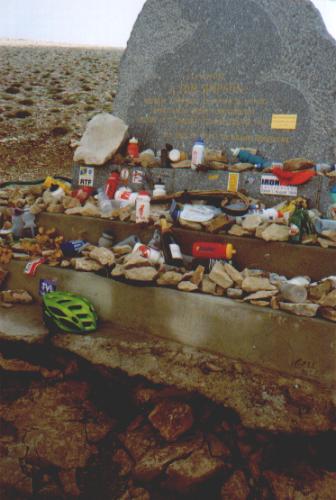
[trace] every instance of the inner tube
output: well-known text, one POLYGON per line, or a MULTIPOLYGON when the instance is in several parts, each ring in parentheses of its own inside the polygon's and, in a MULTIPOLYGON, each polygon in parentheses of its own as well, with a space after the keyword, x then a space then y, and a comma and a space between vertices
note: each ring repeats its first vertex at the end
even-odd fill
MULTIPOLYGON (((45 180, 46 179, 37 179, 39 180, 29 181, 9 181, 1 183, 0 184, 0 189, 5 188, 13 185, 17 186, 23 186, 36 185, 43 184, 45 180)), ((60 176, 54 176, 54 179, 59 180, 70 183, 71 184, 72 183, 72 179, 66 177, 60 176)))

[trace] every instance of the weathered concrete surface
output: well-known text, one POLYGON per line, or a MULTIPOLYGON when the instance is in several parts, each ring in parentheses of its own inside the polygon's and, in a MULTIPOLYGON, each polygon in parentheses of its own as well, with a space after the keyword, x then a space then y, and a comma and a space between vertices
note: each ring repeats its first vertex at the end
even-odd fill
MULTIPOLYGON (((235 264, 242 269, 246 267, 263 269, 270 272, 276 272, 290 277, 297 276, 298 272, 302 275, 308 275, 314 280, 319 280, 335 273, 335 266, 336 248, 324 249, 318 246, 308 246, 277 242, 268 242, 255 238, 236 237, 228 235, 214 235, 207 233, 177 228, 173 231, 182 249, 183 253, 191 255, 192 244, 196 241, 206 241, 231 242, 237 250, 235 257, 235 264)), ((59 214, 41 213, 38 220, 39 224, 46 227, 56 227, 60 233, 64 235, 66 239, 84 239, 96 245, 103 231, 109 230, 114 234, 116 242, 121 240, 132 234, 137 234, 144 243, 149 241, 154 231, 153 227, 142 227, 136 224, 86 217, 76 216, 66 216, 59 214)))
POLYGON ((111 321, 117 328, 122 327, 175 341, 190 346, 225 355, 231 358, 257 364, 262 367, 331 385, 336 383, 336 365, 335 360, 336 338, 336 325, 324 320, 296 317, 280 311, 259 308, 221 297, 215 297, 203 294, 187 294, 173 290, 155 287, 140 287, 118 282, 90 273, 84 273, 41 265, 35 277, 26 277, 23 273, 24 264, 13 261, 9 267, 10 272, 7 286, 25 288, 38 300, 39 279, 57 279, 57 289, 81 293, 93 302, 101 319, 111 321))
POLYGON ((333 414, 335 402, 335 392, 315 382, 281 375, 266 369, 261 369, 250 364, 229 359, 219 354, 211 354, 192 347, 184 346, 176 342, 133 331, 115 328, 109 324, 104 324, 97 333, 89 336, 59 335, 53 338, 54 345, 76 354, 93 364, 112 369, 119 369, 131 376, 142 376, 155 383, 163 384, 201 394, 214 401, 235 410, 240 415, 243 425, 247 427, 290 432, 315 432, 336 428, 336 424, 333 414))
POLYGON ((23 306, 16 306, 10 309, 4 309, 0 308, 0 340, 11 341, 16 342, 21 341, 30 344, 42 342, 47 336, 48 332, 41 320, 41 310, 37 311, 34 307, 27 305, 28 306, 21 305, 23 306))

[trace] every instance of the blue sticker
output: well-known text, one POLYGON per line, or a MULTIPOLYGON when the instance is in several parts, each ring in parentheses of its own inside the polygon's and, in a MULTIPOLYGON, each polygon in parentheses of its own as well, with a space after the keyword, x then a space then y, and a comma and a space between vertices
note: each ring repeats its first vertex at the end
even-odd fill
POLYGON ((55 280, 45 279, 40 279, 39 291, 39 295, 43 296, 44 295, 48 293, 56 291, 56 282, 55 280))

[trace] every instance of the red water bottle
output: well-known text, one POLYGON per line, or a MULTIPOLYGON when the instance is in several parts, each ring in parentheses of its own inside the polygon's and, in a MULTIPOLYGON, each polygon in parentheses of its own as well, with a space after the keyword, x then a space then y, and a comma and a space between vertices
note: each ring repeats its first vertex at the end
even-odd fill
POLYGON ((113 199, 119 183, 120 177, 119 173, 117 172, 112 172, 110 176, 107 181, 105 188, 105 192, 107 196, 109 199, 113 199))
POLYGON ((231 260, 236 251, 231 243, 224 243, 210 242, 198 241, 193 244, 192 251, 192 255, 194 258, 209 259, 218 259, 231 260))
POLYGON ((127 149, 127 154, 132 158, 137 158, 139 155, 139 145, 138 140, 134 137, 129 140, 129 141, 127 149))

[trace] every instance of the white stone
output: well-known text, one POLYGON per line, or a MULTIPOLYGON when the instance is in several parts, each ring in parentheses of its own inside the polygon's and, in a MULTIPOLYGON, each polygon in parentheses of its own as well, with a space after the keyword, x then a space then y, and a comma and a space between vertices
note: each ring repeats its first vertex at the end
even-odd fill
POLYGON ((270 283, 269 279, 265 278, 257 277, 248 277, 246 278, 245 278, 242 284, 242 288, 245 292, 250 293, 252 293, 260 291, 277 291, 277 287, 276 287, 270 283))
POLYGON ((308 303, 288 303, 280 302, 279 305, 280 305, 280 309, 291 313, 299 316, 312 317, 316 316, 319 306, 318 304, 308 303))
POLYGON ((289 237, 289 230, 288 226, 276 224, 274 224, 276 223, 272 224, 263 231, 261 235, 262 239, 266 241, 288 241, 289 237))
POLYGON ((102 113, 97 115, 88 122, 86 129, 78 147, 75 152, 74 157, 74 162, 83 162, 88 165, 102 165, 113 156, 127 137, 128 127, 122 120, 108 113, 102 113))
POLYGON ((214 266, 209 275, 210 280, 211 280, 218 285, 225 289, 232 287, 233 283, 233 281, 229 275, 227 273, 223 264, 219 262, 217 262, 214 266))
POLYGON ((110 250, 106 248, 102 247, 95 247, 94 249, 90 251, 89 256, 92 259, 98 261, 101 265, 106 266, 106 265, 111 266, 115 263, 115 258, 114 253, 110 250))

